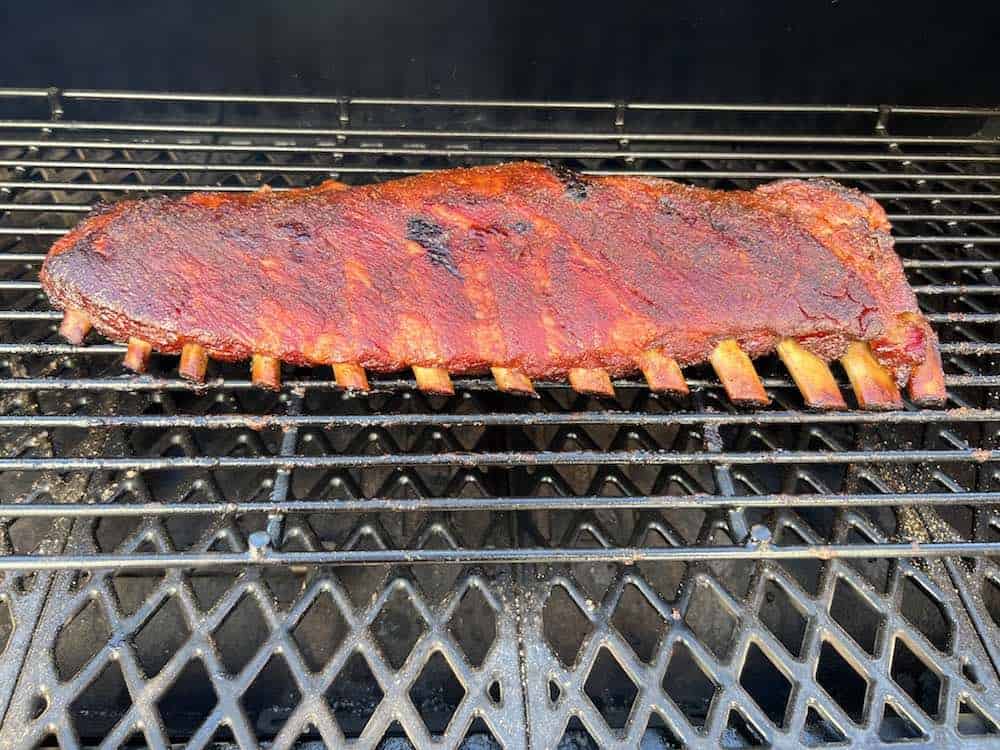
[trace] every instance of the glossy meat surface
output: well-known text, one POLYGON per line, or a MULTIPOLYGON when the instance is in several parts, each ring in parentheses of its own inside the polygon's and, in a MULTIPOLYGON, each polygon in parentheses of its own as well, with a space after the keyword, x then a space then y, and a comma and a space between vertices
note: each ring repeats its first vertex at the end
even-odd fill
POLYGON ((256 353, 296 364, 356 363, 375 372, 420 365, 462 374, 509 367, 533 378, 564 378, 571 368, 602 368, 615 375, 635 371, 642 352, 658 348, 684 365, 706 360, 718 341, 733 338, 753 357, 772 351, 781 339, 792 338, 827 361, 842 355, 849 341, 868 341, 877 359, 903 381, 934 341, 894 252, 885 213, 873 200, 830 181, 781 181, 750 192, 705 190, 662 180, 625 177, 588 177, 538 164, 521 163, 426 174, 377 185, 346 189, 332 182, 314 189, 246 194, 206 194, 123 202, 97 211, 53 247, 43 266, 42 282, 56 306, 86 311, 96 328, 119 342, 135 336, 159 351, 176 352, 187 343, 201 344, 214 359, 245 359, 256 353))

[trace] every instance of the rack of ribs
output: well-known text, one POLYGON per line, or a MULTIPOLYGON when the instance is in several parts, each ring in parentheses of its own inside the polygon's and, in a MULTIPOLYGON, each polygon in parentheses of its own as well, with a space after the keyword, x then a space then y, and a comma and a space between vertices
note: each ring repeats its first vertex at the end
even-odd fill
POLYGON ((769 400, 751 360, 777 351, 810 408, 847 408, 828 362, 840 360, 862 408, 885 409, 901 407, 901 386, 917 404, 938 405, 947 398, 937 341, 905 279, 883 208, 863 194, 830 181, 783 180, 748 191, 715 191, 642 177, 591 177, 533 162, 435 172, 351 189, 336 182, 282 192, 200 193, 172 199, 160 197, 101 206, 51 248, 40 276, 52 303, 64 310, 61 334, 80 345, 91 328, 127 345, 125 367, 142 372, 152 351, 180 354, 180 375, 203 381, 208 360, 251 360, 252 381, 264 387, 280 388, 281 363, 331 366, 338 386, 365 391, 369 373, 412 369, 418 388, 431 393, 453 393, 451 375, 491 372, 500 391, 531 394, 537 380, 567 380, 580 393, 613 395, 612 378, 640 371, 654 391, 688 392, 681 367, 709 361, 734 403, 764 405, 769 400))

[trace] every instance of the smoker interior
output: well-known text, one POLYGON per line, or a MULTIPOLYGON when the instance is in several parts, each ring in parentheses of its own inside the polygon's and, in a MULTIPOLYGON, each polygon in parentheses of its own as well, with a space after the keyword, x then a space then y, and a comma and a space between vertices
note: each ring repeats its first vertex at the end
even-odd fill
POLYGON ((45 89, 0 91, 0 639, 0 744, 6 747, 340 745, 507 747, 718 747, 909 743, 930 747, 1000 744, 1000 524, 997 502, 1000 191, 1000 112, 970 109, 659 105, 627 102, 439 101, 141 94, 45 89), (950 396, 947 409, 811 414, 774 358, 758 362, 773 404, 757 413, 734 410, 707 368, 691 368, 692 396, 684 401, 652 394, 636 380, 620 381, 614 402, 579 396, 561 384, 542 384, 537 401, 500 396, 484 378, 458 379, 454 398, 423 396, 408 376, 382 377, 371 396, 341 394, 325 369, 286 368, 282 394, 251 389, 245 366, 213 363, 204 389, 177 378, 175 357, 156 356, 146 377, 124 374, 120 347, 93 335, 84 348, 64 344, 36 274, 48 245, 98 202, 197 190, 284 189, 336 178, 354 186, 429 170, 524 158, 551 160, 585 172, 664 176, 716 188, 747 188, 778 177, 830 176, 877 197, 889 212, 909 279, 941 339, 950 396))

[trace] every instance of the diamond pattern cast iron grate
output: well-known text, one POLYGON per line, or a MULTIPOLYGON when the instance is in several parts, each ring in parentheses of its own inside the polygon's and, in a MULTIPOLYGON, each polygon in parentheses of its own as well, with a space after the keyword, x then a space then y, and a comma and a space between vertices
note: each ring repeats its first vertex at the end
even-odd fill
POLYGON ((296 745, 527 747, 822 746, 908 743, 929 747, 1000 745, 1000 518, 996 515, 1000 204, 1000 112, 863 107, 763 108, 604 104, 254 98, 24 90, 0 92, 0 638, 0 743, 5 747, 296 745), (780 176, 830 175, 876 195, 892 215, 908 275, 944 343, 951 402, 945 411, 807 414, 784 372, 771 361, 761 365, 774 405, 758 414, 733 410, 706 369, 692 371, 692 400, 678 403, 622 381, 615 404, 584 398, 559 385, 543 386, 537 402, 500 397, 481 379, 465 379, 452 399, 425 397, 407 379, 385 378, 371 397, 344 397, 320 370, 289 370, 280 396, 251 389, 242 367, 220 365, 202 390, 177 379, 170 358, 157 358, 150 376, 124 377, 118 363, 122 348, 94 338, 81 350, 58 341, 57 319, 37 285, 37 269, 48 244, 98 201, 157 192, 309 185, 330 176, 355 184, 418 171, 518 158, 556 159, 581 170, 671 176, 717 187, 745 187, 780 176))

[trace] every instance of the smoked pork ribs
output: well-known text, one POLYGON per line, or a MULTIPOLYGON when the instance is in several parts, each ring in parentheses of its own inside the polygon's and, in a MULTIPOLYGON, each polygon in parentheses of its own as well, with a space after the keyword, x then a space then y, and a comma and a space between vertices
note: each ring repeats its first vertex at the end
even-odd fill
POLYGON ((763 405, 769 400, 750 359, 777 351, 811 408, 846 408, 828 362, 839 359, 863 408, 897 408, 902 385, 917 404, 941 404, 947 396, 936 338, 907 283, 883 209, 869 197, 830 181, 783 180, 748 191, 715 191, 642 177, 590 177, 543 164, 519 163, 436 172, 350 189, 334 181, 309 189, 160 197, 101 206, 51 248, 40 275, 51 301, 65 311, 61 333, 79 345, 92 327, 114 340, 128 343, 125 366, 142 372, 151 352, 179 353, 182 376, 203 380, 208 360, 252 360, 252 379, 261 386, 280 387, 280 363, 331 366, 339 386, 367 390, 367 373, 413 369, 418 388, 434 393, 452 393, 450 374, 491 373, 503 391, 532 393, 535 380, 567 380, 577 391, 610 396, 613 377, 640 371, 655 391, 687 392, 682 366, 709 361, 734 402, 763 405))

